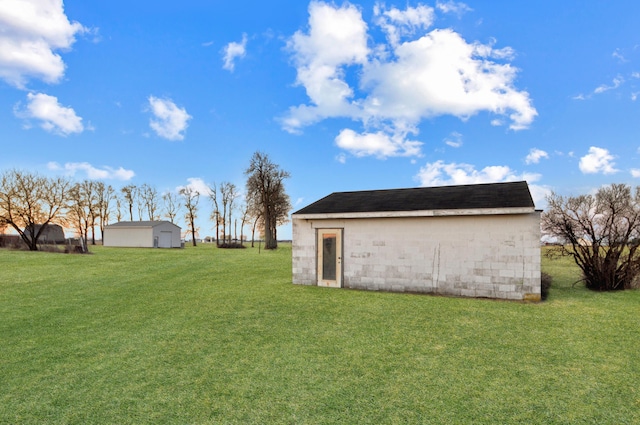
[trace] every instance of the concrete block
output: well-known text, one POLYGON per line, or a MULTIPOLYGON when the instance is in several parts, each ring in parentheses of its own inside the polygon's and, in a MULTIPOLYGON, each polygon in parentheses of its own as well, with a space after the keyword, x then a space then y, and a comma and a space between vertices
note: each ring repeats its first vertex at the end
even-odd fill
POLYGON ((437 292, 437 293, 446 295, 457 296, 461 296, 462 292, 460 289, 457 289, 449 287, 438 287, 437 292))
POLYGON ((505 294, 505 299, 512 300, 522 300, 523 298, 523 294, 520 292, 509 292, 505 294))
POLYGON ((479 289, 475 291, 475 295, 476 297, 495 298, 495 291, 485 290, 481 290, 479 289))
POLYGON ((499 277, 502 277, 515 278, 515 272, 512 270, 506 269, 502 269, 501 271, 500 269, 499 277))
POLYGON ((473 289, 461 289, 461 296, 468 297, 475 297, 476 295, 476 291, 473 289))
POLYGON ((501 284, 503 285, 498 285, 498 286, 497 290, 500 292, 512 292, 516 291, 516 286, 514 285, 507 285, 501 284))
POLYGON ((483 284, 487 284, 491 283, 491 277, 489 276, 475 276, 469 279, 473 279, 473 282, 475 282, 483 284))

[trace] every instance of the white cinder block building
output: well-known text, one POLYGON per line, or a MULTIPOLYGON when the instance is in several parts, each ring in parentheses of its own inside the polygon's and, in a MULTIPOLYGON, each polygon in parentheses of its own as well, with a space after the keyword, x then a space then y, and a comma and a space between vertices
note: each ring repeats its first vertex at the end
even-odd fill
POLYGON ((517 300, 540 301, 540 211, 536 210, 526 181, 503 183, 334 193, 292 214, 293 236, 293 284, 389 291, 427 293, 469 297, 482 297, 517 300))
POLYGON ((105 226, 103 237, 103 245, 113 247, 181 248, 181 228, 178 226, 168 221, 123 221, 111 225, 105 226))

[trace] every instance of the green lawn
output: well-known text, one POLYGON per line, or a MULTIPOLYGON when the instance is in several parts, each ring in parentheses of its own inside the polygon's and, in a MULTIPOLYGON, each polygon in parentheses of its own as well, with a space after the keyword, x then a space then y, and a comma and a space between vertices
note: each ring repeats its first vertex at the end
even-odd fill
POLYGON ((640 424, 640 292, 594 293, 571 285, 579 276, 569 260, 543 260, 543 269, 555 277, 548 301, 538 304, 329 289, 291 285, 291 246, 284 245, 276 252, 245 250, 218 250, 210 245, 174 250, 94 248, 92 256, 0 251, 0 423, 128 424, 159 423, 194 424, 254 423, 321 424, 453 423, 494 424, 640 424))

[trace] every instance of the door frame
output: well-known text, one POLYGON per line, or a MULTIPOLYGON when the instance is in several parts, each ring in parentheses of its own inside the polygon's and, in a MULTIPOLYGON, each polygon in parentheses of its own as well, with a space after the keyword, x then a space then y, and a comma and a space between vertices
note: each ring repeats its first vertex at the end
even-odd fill
POLYGON ((316 282, 317 286, 337 288, 341 288, 343 284, 343 228, 316 228, 316 282), (325 235, 336 235, 336 257, 335 261, 336 273, 335 280, 329 280, 323 279, 323 240, 325 235))

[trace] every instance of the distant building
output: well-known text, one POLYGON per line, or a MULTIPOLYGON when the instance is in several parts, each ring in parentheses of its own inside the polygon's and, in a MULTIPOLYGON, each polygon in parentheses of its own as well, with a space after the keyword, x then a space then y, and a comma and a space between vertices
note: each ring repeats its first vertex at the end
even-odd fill
POLYGON ((125 221, 105 226, 103 236, 103 245, 110 247, 135 247, 158 248, 181 248, 181 228, 178 226, 168 221, 125 221))
POLYGON ((445 295, 540 301, 540 211, 536 210, 526 181, 520 182, 334 193, 292 214, 293 234, 293 284, 299 284, 374 290, 441 294, 445 295))
MULTIPOLYGON (((37 243, 46 244, 64 244, 66 240, 63 229, 59 224, 45 224, 37 243)), ((39 224, 35 224, 33 234, 36 236, 43 226, 44 225, 39 224)), ((31 232, 27 227, 24 232, 31 238, 31 232)))

